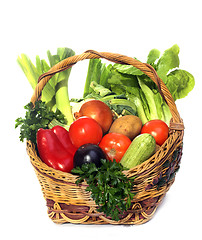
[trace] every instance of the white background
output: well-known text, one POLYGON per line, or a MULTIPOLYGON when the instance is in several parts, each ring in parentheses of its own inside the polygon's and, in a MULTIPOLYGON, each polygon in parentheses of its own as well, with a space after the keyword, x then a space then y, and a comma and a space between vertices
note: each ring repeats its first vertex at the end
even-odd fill
MULTIPOLYGON (((0 71, 1 75, 0 96, 1 157, 0 174, 0 239, 6 239, 63 239, 143 239, 181 239, 185 237, 195 239, 202 239, 201 226, 201 173, 202 169, 201 144, 201 100, 202 91, 201 66, 202 44, 201 25, 202 21, 200 0, 171 1, 131 1, 127 0, 123 1, 60 1, 37 1, 12 1, 1 2, 0 11, 1 36, 0 41, 0 71), (66 224, 62 225, 55 224, 48 218, 45 204, 38 181, 25 150, 25 144, 19 141, 19 130, 14 129, 16 117, 24 116, 23 106, 28 103, 32 95, 32 89, 16 62, 17 56, 24 52, 34 60, 37 53, 46 59, 46 52, 49 48, 53 54, 58 47, 70 47, 79 54, 89 49, 100 51, 118 52, 145 61, 148 53, 153 47, 163 51, 176 43, 180 46, 180 67, 188 71, 194 75, 196 83, 195 89, 184 99, 176 101, 177 106, 185 125, 184 150, 180 170, 177 175, 174 183, 162 204, 158 209, 152 220, 145 224, 138 226, 93 226, 66 224)), ((75 66, 70 77, 70 96, 81 96, 87 69, 87 61, 75 66)))

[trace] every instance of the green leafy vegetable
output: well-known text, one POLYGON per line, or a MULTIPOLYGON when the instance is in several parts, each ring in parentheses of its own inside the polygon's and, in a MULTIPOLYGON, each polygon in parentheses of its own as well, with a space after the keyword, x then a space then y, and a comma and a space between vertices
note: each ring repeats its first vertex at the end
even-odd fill
POLYGON ((165 51, 161 58, 158 60, 157 67, 157 73, 158 75, 164 82, 166 85, 166 77, 169 71, 175 68, 179 67, 179 57, 178 55, 180 50, 178 45, 176 44, 170 48, 166 50, 165 51))
POLYGON ((26 110, 25 118, 17 118, 16 121, 15 128, 20 127, 20 141, 24 142, 24 139, 30 140, 34 143, 36 144, 36 134, 39 128, 47 129, 50 122, 54 119, 58 120, 61 124, 66 124, 66 121, 63 114, 58 109, 54 112, 50 110, 50 106, 49 108, 45 103, 40 100, 35 103, 35 107, 33 109, 33 105, 31 102, 29 103, 24 107, 26 110))
POLYGON ((92 81, 90 85, 90 86, 95 93, 100 95, 102 97, 107 95, 111 93, 111 91, 107 88, 106 88, 103 86, 94 81, 92 81))
POLYGON ((114 95, 116 96, 112 99, 106 102, 105 102, 110 108, 111 109, 115 111, 118 115, 135 115, 137 114, 136 105, 132 102, 127 99, 121 98, 118 97, 118 95, 114 95))
POLYGON ((110 78, 108 80, 109 85, 110 83, 110 87, 116 86, 117 85, 121 87, 123 84, 123 86, 134 87, 137 85, 136 80, 137 82, 136 78, 137 79, 133 74, 129 75, 131 74, 120 73, 119 71, 115 70, 112 68, 112 74, 110 78))
POLYGON ((134 196, 134 193, 132 193, 133 183, 133 179, 126 176, 122 171, 125 170, 123 166, 115 161, 109 161, 105 159, 102 159, 102 166, 99 168, 96 167, 94 163, 88 164, 83 164, 81 168, 79 167, 73 169, 71 173, 79 175, 78 180, 75 182, 78 184, 86 180, 88 186, 85 191, 91 192, 91 196, 94 200, 98 206, 97 212, 102 212, 109 216, 114 220, 118 221, 120 219, 120 215, 124 213, 131 205, 131 202, 134 196))
POLYGON ((136 76, 143 75, 143 72, 142 71, 138 69, 133 66, 129 65, 118 64, 114 64, 113 67, 115 69, 119 72, 125 74, 134 75, 136 76))
POLYGON ((148 105, 149 113, 148 119, 150 120, 154 119, 158 119, 158 116, 156 104, 154 97, 154 93, 153 93, 152 89, 151 89, 145 84, 143 80, 140 79, 142 78, 138 78, 139 84, 142 91, 144 95, 148 105))
POLYGON ((147 63, 151 65, 156 66, 154 64, 157 59, 159 59, 160 55, 160 51, 156 49, 152 49, 149 53, 147 57, 147 63))
MULTIPOLYGON (((124 95, 126 99, 135 105, 136 113, 141 119, 143 124, 152 119, 160 119, 164 121, 169 125, 170 119, 172 117, 168 106, 161 96, 155 83, 151 79, 138 69, 129 65, 115 64, 105 68, 111 73, 107 75, 106 81, 109 84, 105 85, 100 84, 99 88, 105 87, 105 93, 109 90, 114 93, 114 97, 108 96, 105 97, 113 99, 117 95, 124 95)), ((179 69, 179 46, 176 44, 169 48, 160 57, 160 51, 156 49, 152 49, 147 56, 147 63, 152 65, 157 72, 159 76, 165 83, 174 99, 175 100, 185 97, 194 87, 195 83, 194 78, 189 72, 179 69)), ((97 59, 92 59, 90 63, 90 72, 89 70, 87 79, 92 79, 96 81, 94 73, 99 71, 99 78, 102 78, 102 72, 98 70, 102 65, 99 59, 99 67, 96 65, 97 59)), ((103 100, 103 94, 100 99, 101 92, 96 91, 95 87, 91 89, 91 96, 101 100, 103 100)), ((119 107, 113 107, 118 111, 119 107)))
POLYGON ((194 88, 195 83, 193 75, 188 72, 184 70, 177 69, 177 70, 172 71, 167 77, 167 84, 166 84, 173 97, 174 100, 180 99, 186 97, 191 90, 192 92, 193 86, 194 88))
POLYGON ((112 66, 111 64, 106 67, 106 64, 101 63, 101 59, 92 59, 90 60, 89 61, 89 65, 86 80, 84 90, 83 97, 85 97, 89 94, 92 93, 92 89, 90 86, 92 81, 93 82, 99 84, 100 84, 105 87, 109 87, 107 80, 111 74, 111 72, 110 70, 112 66))

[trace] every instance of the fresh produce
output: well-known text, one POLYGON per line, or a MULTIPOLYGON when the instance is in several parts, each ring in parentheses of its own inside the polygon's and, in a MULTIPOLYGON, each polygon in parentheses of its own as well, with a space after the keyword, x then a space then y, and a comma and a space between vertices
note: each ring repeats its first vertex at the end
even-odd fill
POLYGON ((93 163, 97 166, 95 167, 100 167, 102 163, 101 164, 101 159, 105 159, 106 157, 104 153, 100 147, 94 144, 87 143, 89 144, 85 144, 80 147, 79 147, 74 156, 73 164, 74 162, 74 167, 80 167, 84 164, 88 164, 93 163))
POLYGON ((69 136, 69 132, 64 128, 61 126, 57 125, 53 127, 52 130, 58 138, 62 144, 68 151, 69 152, 74 156, 75 153, 77 149, 72 143, 69 136))
POLYGON ((134 197, 134 193, 132 193, 133 185, 133 179, 126 176, 123 172, 123 170, 127 170, 120 164, 115 161, 109 161, 105 159, 101 160, 102 164, 98 169, 94 163, 88 164, 84 164, 80 167, 74 168, 71 173, 78 175, 78 180, 76 181, 77 185, 85 180, 89 186, 85 190, 91 193, 91 197, 95 200, 95 202, 98 206, 96 210, 99 212, 105 212, 106 216, 110 216, 112 219, 117 221, 120 219, 120 215, 124 213, 131 205, 131 201, 134 197))
POLYGON ((107 82, 108 79, 111 75, 111 69, 112 65, 111 64, 106 67, 106 64, 101 63, 101 59, 94 59, 92 62, 90 59, 89 63, 87 75, 84 90, 83 97, 86 97, 89 93, 93 92, 91 85, 92 82, 100 83, 102 86, 106 86, 106 84, 109 88, 109 86, 107 82))
POLYGON ((132 115, 127 115, 120 117, 116 119, 113 123, 110 128, 109 133, 118 133, 122 134, 126 136, 131 140, 133 140, 136 136, 140 134, 142 126, 142 123, 140 118, 136 116, 132 115))
MULTIPOLYGON (((165 101, 161 96, 155 83, 142 72, 138 69, 130 65, 114 64, 107 65, 102 63, 101 59, 90 59, 84 90, 83 98, 75 101, 79 102, 82 100, 95 99, 107 104, 117 119, 112 125, 115 125, 116 121, 128 115, 135 115, 141 119, 143 125, 142 134, 146 127, 146 123, 154 119, 162 120, 168 125, 171 118, 171 113, 165 101)), ((36 133, 39 128, 47 129, 57 125, 63 125, 67 130, 71 124, 71 132, 74 125, 72 124, 73 116, 71 109, 70 102, 68 98, 68 88, 67 84, 70 72, 70 68, 53 76, 43 89, 42 100, 37 102, 34 109, 31 103, 25 106, 27 111, 25 119, 19 117, 16 121, 16 127, 21 126, 20 133, 21 142, 25 139, 30 140, 36 144, 36 133), (65 127, 63 124, 67 124, 65 127)), ((179 47, 174 45, 168 49, 160 57, 160 51, 156 49, 152 49, 149 53, 147 59, 147 63, 151 65, 157 72, 159 76, 164 82, 170 91, 175 100, 185 97, 193 88, 195 84, 194 78, 189 72, 179 69, 179 47)), ((17 60, 28 79, 34 89, 40 75, 46 72, 53 66, 63 59, 70 56, 75 55, 74 51, 68 48, 57 48, 57 55, 52 55, 49 50, 47 53, 50 64, 36 56, 36 67, 26 55, 22 54, 17 60)), ((95 135, 96 130, 92 128, 89 133, 82 134, 78 131, 75 137, 70 133, 71 140, 76 148, 86 143, 90 143, 99 144, 102 138, 99 129, 95 135), (88 139, 87 135, 96 140, 88 139), (77 139, 83 139, 79 144, 77 139)), ((99 124, 107 123, 106 118, 102 121, 100 114, 98 118, 99 124)), ((160 134, 159 138, 166 138, 160 134)), ((105 129, 104 134, 108 133, 105 129)), ((156 139, 158 145, 159 144, 158 139, 156 139)), ((163 131, 167 135, 167 131, 163 131)), ((132 128, 131 132, 135 131, 132 128)))
POLYGON ((168 138, 169 130, 169 129, 166 123, 161 120, 157 120, 152 120, 146 123, 142 128, 141 133, 148 133, 152 135, 155 139, 156 143, 157 144, 161 146, 166 140, 168 138))
POLYGON ((73 168, 73 155, 66 149, 62 143, 51 129, 39 129, 37 133, 37 150, 38 148, 39 155, 43 162, 44 162, 49 166, 57 170, 59 170, 65 172, 70 172, 73 168))
POLYGON ((146 160, 150 158, 154 153, 156 149, 156 143, 154 138, 152 135, 145 133, 138 136, 134 139, 124 155, 120 162, 123 166, 130 169, 142 163, 146 160))
POLYGON ((78 148, 83 145, 89 143, 93 144, 97 144, 101 141, 103 134, 101 126, 93 119, 88 117, 81 117, 75 121, 70 125, 69 132, 70 139, 73 144, 76 148, 78 148))
POLYGON ((33 108, 32 102, 28 104, 24 107, 26 111, 25 118, 17 118, 16 121, 15 128, 19 127, 20 125, 20 140, 24 142, 24 139, 30 140, 34 143, 36 144, 36 135, 39 128, 47 129, 49 128, 48 126, 50 122, 54 119, 58 120, 61 123, 66 124, 66 121, 63 114, 57 109, 55 112, 51 111, 49 106, 40 100, 35 103, 35 107, 33 108))
MULTIPOLYGON (((104 91, 104 88, 109 89, 113 94, 113 98, 121 95, 123 100, 124 97, 135 106, 135 110, 138 116, 144 124, 149 121, 155 119, 160 119, 169 124, 171 118, 171 114, 168 106, 161 96, 155 83, 151 79, 138 69, 130 65, 115 64, 106 66, 107 65, 101 63, 101 60, 95 59, 91 59, 89 65, 89 69, 87 75, 85 88, 83 97, 86 98, 90 97, 90 96, 104 101, 104 97, 111 97, 107 91, 104 91), (100 88, 100 92, 93 90, 96 88, 91 86, 92 81, 94 86, 97 84, 102 85, 103 89, 100 88)), ((179 68, 179 49, 178 45, 174 45, 165 51, 161 57, 160 55, 160 51, 156 49, 152 49, 149 53, 147 59, 147 63, 151 65, 156 70, 158 75, 164 82, 175 100, 183 98, 192 90, 195 84, 194 77, 188 72, 179 68)))
POLYGON ((136 105, 132 102, 127 99, 126 98, 124 95, 116 95, 112 94, 112 95, 105 97, 103 97, 103 101, 107 101, 106 102, 113 111, 119 115, 123 115, 121 116, 128 115, 136 115, 137 113, 136 105), (108 101, 107 98, 110 98, 108 101))
MULTIPOLYGON (((69 126, 73 121, 73 117, 72 117, 68 91, 68 81, 71 70, 70 68, 53 76, 49 81, 44 88, 41 100, 47 104, 51 110, 55 112, 56 109, 58 109, 63 113, 65 118, 69 126)), ((23 54, 17 58, 17 61, 27 78, 29 82, 34 90, 38 82, 39 76, 48 71, 52 67, 62 60, 68 57, 75 55, 75 53, 72 49, 68 48, 57 48, 57 55, 52 55, 48 49, 47 53, 49 64, 43 59, 36 55, 36 66, 32 63, 30 59, 27 55, 23 54)))
POLYGON ((76 114, 77 118, 82 116, 86 116, 92 118, 97 121, 102 128, 104 134, 105 133, 109 130, 109 129, 112 123, 112 113, 110 109, 104 102, 97 100, 92 100, 84 103, 81 107, 79 111, 80 112, 76 114))
POLYGON ((108 159, 112 161, 115 160, 117 161, 115 162, 120 162, 121 159, 126 151, 130 145, 131 144, 131 140, 126 136, 122 134, 116 133, 107 133, 102 139, 99 145, 99 146, 105 153, 108 159))

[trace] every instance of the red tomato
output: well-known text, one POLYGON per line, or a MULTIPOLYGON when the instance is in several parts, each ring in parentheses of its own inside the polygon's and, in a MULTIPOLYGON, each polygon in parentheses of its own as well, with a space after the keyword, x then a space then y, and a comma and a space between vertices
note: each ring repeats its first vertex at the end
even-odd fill
POLYGON ((78 119, 71 124, 69 130, 69 134, 71 141, 76 148, 78 148, 83 145, 89 143, 97 145, 101 140, 103 134, 101 126, 93 119, 88 117, 82 117, 78 119))
POLYGON ((122 134, 116 133, 107 133, 102 139, 99 145, 100 148, 104 151, 107 156, 109 160, 113 161, 115 158, 116 162, 120 162, 121 159, 131 143, 131 140, 126 136, 122 134))
POLYGON ((155 139, 156 140, 156 144, 161 146, 165 141, 168 137, 169 131, 168 125, 163 121, 161 120, 152 120, 148 122, 142 127, 141 133, 148 133, 152 135, 155 139))
POLYGON ((113 118, 111 109, 108 106, 108 105, 103 102, 99 100, 91 100, 86 102, 82 105, 78 115, 78 117, 81 116, 86 116, 94 119, 99 123, 102 128, 103 132, 106 133, 109 129, 112 123, 113 118))

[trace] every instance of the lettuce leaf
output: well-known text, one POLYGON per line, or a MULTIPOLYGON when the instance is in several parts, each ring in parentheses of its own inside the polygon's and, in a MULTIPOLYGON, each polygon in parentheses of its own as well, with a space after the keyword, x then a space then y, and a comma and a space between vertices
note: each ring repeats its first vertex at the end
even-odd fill
POLYGON ((108 79, 108 83, 111 85, 121 85, 133 87, 137 85, 137 78, 135 76, 127 74, 123 74, 119 72, 116 70, 112 69, 112 74, 110 78, 108 79))
POLYGON ((167 82, 167 75, 169 71, 175 68, 179 67, 179 57, 178 55, 180 50, 178 45, 176 44, 170 48, 166 50, 159 60, 157 64, 157 73, 159 77, 163 80, 166 85, 167 82))
POLYGON ((180 99, 186 97, 190 91, 192 91, 195 85, 195 81, 193 75, 188 72, 184 70, 179 69, 171 72, 167 77, 167 83, 166 85, 170 92, 174 100, 180 99))
POLYGON ((153 65, 158 58, 159 60, 160 55, 160 51, 156 49, 152 49, 149 53, 147 57, 147 63, 152 65, 152 63, 153 65))
POLYGON ((125 74, 133 75, 138 76, 145 74, 140 70, 134 67, 135 66, 128 65, 118 64, 114 64, 113 67, 115 69, 119 72, 125 74))

